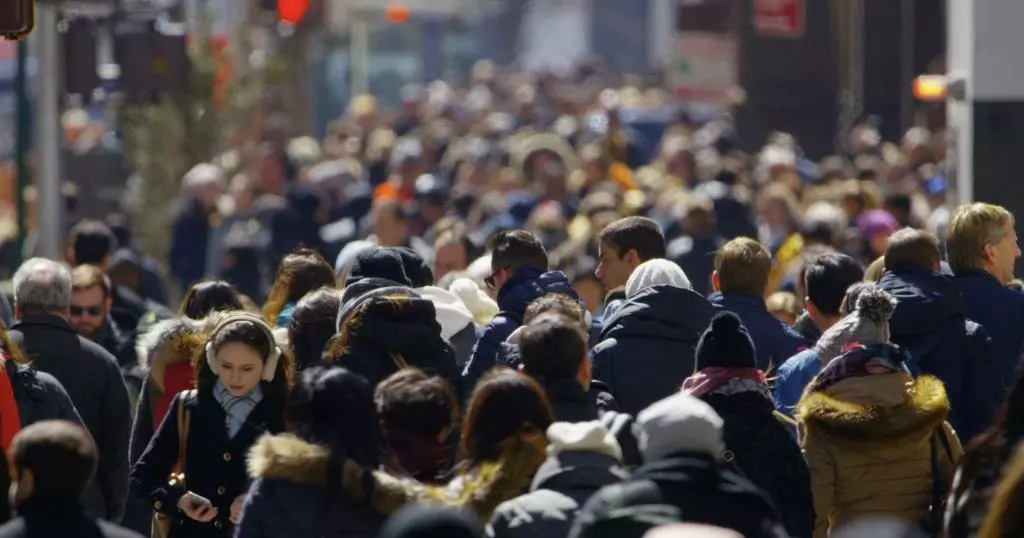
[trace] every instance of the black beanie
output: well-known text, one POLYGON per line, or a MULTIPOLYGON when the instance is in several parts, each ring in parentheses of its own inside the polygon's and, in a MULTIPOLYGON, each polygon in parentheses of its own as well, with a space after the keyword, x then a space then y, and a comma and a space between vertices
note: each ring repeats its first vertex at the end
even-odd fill
POLYGON ((398 253, 402 261, 404 271, 410 282, 411 287, 418 288, 433 285, 434 281, 433 271, 423 258, 411 248, 407 247, 389 247, 389 249, 398 253))
POLYGON ((731 368, 756 368, 756 356, 755 347, 749 333, 742 323, 739 317, 730 312, 721 312, 713 318, 708 329, 704 332, 699 341, 696 352, 696 370, 712 367, 731 368))
POLYGON ((383 279, 403 285, 410 286, 410 280, 405 272, 403 260, 398 251, 392 249, 379 247, 370 247, 359 252, 353 260, 345 283, 346 287, 361 280, 369 278, 383 279))

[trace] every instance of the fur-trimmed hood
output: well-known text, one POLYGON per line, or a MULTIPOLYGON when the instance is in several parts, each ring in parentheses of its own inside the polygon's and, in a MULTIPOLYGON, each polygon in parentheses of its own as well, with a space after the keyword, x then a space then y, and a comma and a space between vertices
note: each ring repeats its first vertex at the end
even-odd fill
POLYGON ((897 444, 913 438, 925 439, 946 420, 950 407, 944 386, 940 380, 931 376, 921 376, 905 387, 902 401, 893 405, 875 402, 859 402, 855 399, 843 397, 843 385, 855 382, 870 390, 870 383, 902 383, 903 374, 885 374, 851 379, 840 382, 828 390, 806 394, 797 407, 796 416, 803 426, 820 432, 834 439, 856 444, 875 443, 897 444))
POLYGON ((136 349, 139 365, 150 372, 150 379, 162 389, 164 372, 167 366, 188 361, 194 365, 194 361, 201 355, 209 336, 222 318, 224 313, 214 313, 201 320, 195 320, 182 316, 158 322, 137 338, 136 349))
MULTIPOLYGON (((341 492, 350 501, 366 502, 379 513, 388 515, 409 502, 431 502, 454 508, 471 510, 482 521, 487 521, 498 505, 527 491, 533 476, 546 457, 544 437, 538 436, 531 438, 509 438, 502 444, 502 457, 495 463, 485 463, 459 475, 456 479, 458 487, 427 486, 411 479, 398 477, 382 471, 370 471, 362 468, 352 460, 346 460, 341 471, 341 492), (373 485, 367 500, 366 484, 373 485)), ((327 448, 309 443, 291 434, 263 436, 251 449, 248 458, 249 473, 254 478, 283 481, 312 486, 326 486, 329 474, 330 452, 327 448)))

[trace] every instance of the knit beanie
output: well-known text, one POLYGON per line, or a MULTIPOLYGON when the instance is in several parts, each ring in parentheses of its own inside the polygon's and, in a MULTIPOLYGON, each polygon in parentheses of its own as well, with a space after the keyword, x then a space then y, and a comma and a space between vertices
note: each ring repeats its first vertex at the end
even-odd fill
POLYGON ((685 273, 677 263, 663 259, 653 259, 639 265, 632 273, 627 281, 625 291, 627 299, 631 299, 647 288, 655 286, 670 286, 692 290, 692 284, 685 273))
POLYGON ((410 281, 405 271, 402 257, 396 249, 377 247, 370 247, 359 252, 353 260, 345 282, 346 287, 363 279, 371 278, 385 279, 403 285, 409 285, 410 281))
POLYGON ((433 285, 434 281, 434 275, 432 270, 425 260, 417 253, 412 249, 408 247, 389 247, 389 250, 395 251, 400 256, 402 263, 404 272, 410 282, 411 287, 416 288, 433 285))
POLYGON ((549 458, 555 457, 562 452, 590 452, 604 454, 621 461, 622 455, 620 446, 614 435, 610 432, 598 421, 572 423, 568 422, 555 422, 548 428, 546 433, 548 441, 547 454, 549 458))
POLYGON ((696 348, 695 367, 699 370, 710 367, 733 368, 756 368, 756 355, 755 346, 749 333, 738 316, 730 312, 721 312, 714 317, 709 326, 702 335, 696 348))
POLYGON ((723 420, 708 404, 683 392, 678 392, 651 405, 638 414, 637 423, 640 427, 638 445, 645 462, 659 461, 675 454, 685 452, 693 452, 706 454, 720 460, 725 451, 725 445, 722 439, 723 420))
POLYGON ((372 248, 376 246, 373 242, 365 240, 356 240, 346 244, 336 258, 335 267, 335 271, 336 275, 341 275, 354 260, 359 253, 365 250, 372 248))
POLYGON ((858 343, 862 345, 872 345, 890 342, 889 320, 893 314, 897 301, 892 295, 875 285, 862 291, 857 298, 855 310, 839 321, 822 335, 815 348, 822 363, 827 364, 834 358, 842 354, 843 348, 852 343, 858 343))

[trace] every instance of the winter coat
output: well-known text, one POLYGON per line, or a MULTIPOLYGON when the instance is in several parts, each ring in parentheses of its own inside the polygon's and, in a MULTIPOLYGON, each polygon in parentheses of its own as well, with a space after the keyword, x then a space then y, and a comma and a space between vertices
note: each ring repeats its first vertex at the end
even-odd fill
POLYGON ((790 536, 794 538, 811 538, 815 517, 809 469, 798 445, 784 424, 773 416, 774 407, 765 387, 763 393, 746 382, 735 380, 700 397, 715 410, 724 421, 723 438, 727 451, 724 459, 733 463, 757 486, 772 499, 790 536))
POLYGON ((773 394, 776 409, 787 416, 792 417, 806 387, 817 375, 820 371, 822 366, 819 353, 814 348, 803 350, 782 364, 777 371, 774 383, 773 394))
POLYGON ((936 441, 936 461, 942 474, 941 481, 948 484, 962 452, 956 436, 945 420, 949 410, 949 402, 941 382, 932 376, 920 376, 909 386, 910 377, 904 372, 846 378, 823 390, 810 393, 800 402, 797 413, 804 435, 802 443, 811 471, 816 518, 814 538, 825 538, 829 531, 863 515, 881 513, 919 523, 927 518, 933 490, 932 461, 932 438, 938 433, 944 435, 950 447, 949 455, 941 442, 936 441))
POLYGON ((26 315, 8 331, 12 341, 20 346, 35 369, 52 375, 66 390, 84 424, 96 442, 99 458, 96 476, 89 487, 85 503, 87 516, 119 522, 122 516, 127 492, 128 458, 128 444, 131 427, 131 411, 127 393, 121 372, 115 358, 100 346, 78 335, 64 319, 49 315, 26 315))
POLYGON ((720 462, 706 454, 683 452, 658 461, 646 463, 631 474, 625 481, 605 487, 592 496, 580 511, 568 536, 574 538, 599 535, 632 537, 641 536, 648 528, 670 522, 701 523, 735 530, 746 538, 783 538, 785 534, 771 500, 758 488, 729 464, 720 462), (629 527, 631 532, 613 532, 620 527, 629 527), (633 525, 627 525, 623 519, 632 519, 633 525), (601 535, 601 528, 610 531, 601 535), (644 515, 658 516, 649 518, 644 515))
POLYGON ((416 292, 433 303, 437 314, 437 320, 441 327, 442 337, 449 342, 455 353, 456 361, 460 371, 469 360, 480 333, 482 333, 482 329, 478 329, 474 321, 472 314, 455 294, 441 288, 430 286, 416 289, 416 292))
POLYGON ((689 290, 667 286, 656 286, 645 290, 623 304, 604 324, 600 343, 590 351, 594 377, 607 385, 615 397, 621 411, 634 416, 649 405, 678 391, 686 378, 693 373, 696 344, 709 323, 713 313, 710 303, 698 294, 689 290))
POLYGON ((889 268, 878 284, 899 301, 889 323, 892 342, 907 350, 911 354, 911 371, 934 375, 944 384, 951 408, 949 421, 962 440, 969 440, 982 431, 990 424, 1004 397, 1003 382, 988 333, 983 327, 965 317, 962 299, 951 278, 931 271, 909 267, 889 268))
POLYGON ((231 505, 237 497, 246 493, 250 484, 246 468, 246 455, 259 437, 266 433, 283 431, 284 404, 266 396, 252 409, 240 430, 233 438, 229 438, 225 424, 226 414, 211 392, 200 392, 186 399, 181 392, 174 399, 166 415, 143 453, 132 469, 130 484, 133 494, 150 500, 154 509, 172 518, 171 538, 194 538, 231 536, 233 527, 229 519, 231 505), (185 516, 177 509, 177 504, 186 491, 192 491, 210 500, 218 510, 217 518, 207 523, 201 523, 185 516), (176 464, 179 456, 179 435, 177 417, 177 405, 184 405, 190 417, 185 453, 185 486, 168 484, 168 476, 176 464))
POLYGON ((84 512, 82 505, 77 500, 65 499, 41 498, 25 500, 18 508, 19 517, 0 527, 0 538, 42 538, 65 537, 88 538, 142 538, 142 535, 117 526, 108 522, 89 517, 84 512))
POLYGON ((544 389, 553 410, 556 422, 578 422, 601 421, 616 438, 622 451, 622 462, 628 467, 635 467, 643 462, 638 446, 638 434, 634 416, 615 411, 616 402, 599 381, 592 383, 589 391, 585 391, 577 380, 552 377, 543 377, 536 380, 544 389))
POLYGON ((566 295, 578 300, 578 295, 565 275, 559 271, 545 272, 535 268, 526 267, 518 269, 498 292, 498 303, 501 310, 488 324, 473 350, 470 360, 463 370, 462 375, 467 392, 471 391, 477 381, 485 372, 496 364, 501 344, 522 324, 524 313, 531 302, 538 298, 551 293, 566 295))
POLYGON ((22 428, 43 420, 65 420, 83 426, 83 421, 63 386, 50 374, 35 370, 28 366, 15 364, 13 360, 6 360, 3 365, 11 382, 22 428))
POLYGON ((593 494, 605 486, 617 483, 625 478, 625 472, 618 468, 618 463, 613 457, 598 453, 575 451, 561 453, 542 464, 533 479, 529 492, 499 505, 486 528, 486 535, 490 538, 562 538, 566 537, 579 510, 593 494))
POLYGON ((526 492, 532 478, 544 459, 544 439, 529 440, 512 437, 504 441, 498 462, 484 462, 478 467, 462 472, 449 486, 430 486, 378 470, 363 469, 350 459, 333 464, 329 448, 308 443, 291 434, 263 437, 249 454, 250 469, 256 478, 246 502, 238 538, 325 536, 375 536, 382 521, 407 503, 428 502, 469 511, 481 521, 488 521, 498 505, 526 492), (328 482, 336 493, 328 493, 328 482))
POLYGON ((738 293, 727 293, 717 292, 708 297, 716 312, 727 311, 736 314, 747 329, 754 343, 757 356, 757 367, 770 376, 785 361, 807 346, 805 339, 786 324, 776 318, 768 311, 762 298, 738 293))
POLYGON ((965 271, 957 274, 953 282, 959 291, 964 303, 963 315, 981 325, 991 338, 995 360, 999 365, 1005 387, 1010 387, 1016 378, 1019 366, 1024 355, 1024 294, 1003 286, 989 273, 982 271, 965 271))

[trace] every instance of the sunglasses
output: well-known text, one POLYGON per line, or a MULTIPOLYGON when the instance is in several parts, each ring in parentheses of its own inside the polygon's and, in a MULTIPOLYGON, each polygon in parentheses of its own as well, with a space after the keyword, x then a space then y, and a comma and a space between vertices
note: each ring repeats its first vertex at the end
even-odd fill
POLYGON ((484 282, 490 290, 498 290, 495 282, 495 278, 499 275, 501 271, 506 268, 500 268, 490 275, 484 278, 484 282))
POLYGON ((70 306, 70 312, 72 316, 82 316, 86 314, 95 317, 99 316, 104 312, 101 306, 82 307, 78 306, 70 306))

